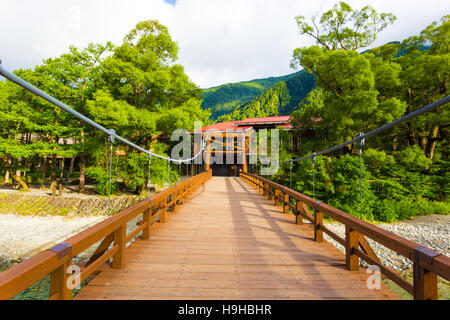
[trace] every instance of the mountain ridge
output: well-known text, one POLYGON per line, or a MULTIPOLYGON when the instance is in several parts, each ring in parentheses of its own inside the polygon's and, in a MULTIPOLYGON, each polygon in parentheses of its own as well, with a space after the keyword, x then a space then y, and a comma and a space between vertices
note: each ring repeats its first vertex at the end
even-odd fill
MULTIPOLYGON (((203 90, 202 94, 203 98, 202 109, 211 109, 211 119, 216 120, 232 113, 237 109, 243 108, 249 104, 255 99, 259 98, 277 84, 284 82, 288 88, 290 96, 293 97, 293 101, 298 104, 299 101, 304 98, 311 89, 311 85, 310 80, 306 80, 307 92, 296 86, 299 84, 305 84, 305 79, 309 79, 314 76, 305 72, 304 69, 290 74, 276 77, 262 78, 234 83, 229 83, 209 88, 203 90), (300 93, 300 99, 297 97, 300 93)), ((281 110, 283 115, 290 110, 281 110)), ((292 110, 292 107, 287 108, 292 110)), ((315 86, 315 77, 314 84, 315 86)))

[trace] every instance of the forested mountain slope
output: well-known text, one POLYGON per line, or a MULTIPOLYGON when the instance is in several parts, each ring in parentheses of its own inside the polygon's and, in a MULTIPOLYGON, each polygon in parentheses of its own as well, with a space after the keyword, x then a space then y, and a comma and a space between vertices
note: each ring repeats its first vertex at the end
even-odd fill
POLYGON ((316 80, 314 75, 306 72, 302 70, 286 80, 277 83, 252 100, 237 106, 230 113, 223 115, 218 118, 218 122, 225 121, 241 120, 252 117, 263 117, 281 115, 290 115, 294 109, 298 106, 299 102, 304 99, 311 90, 315 88, 315 84, 316 80))
MULTIPOLYGON (((206 89, 203 89, 202 96, 203 98, 202 109, 211 109, 211 119, 215 120, 221 116, 230 113, 237 108, 239 108, 247 104, 252 100, 258 97, 271 87, 280 82, 286 82, 290 90, 294 90, 289 94, 293 97, 297 96, 297 91, 299 91, 298 84, 304 82, 305 74, 303 70, 295 73, 284 76, 276 77, 272 77, 236 83, 225 84, 220 86, 206 89)), ((311 77, 306 76, 306 80, 311 77)))

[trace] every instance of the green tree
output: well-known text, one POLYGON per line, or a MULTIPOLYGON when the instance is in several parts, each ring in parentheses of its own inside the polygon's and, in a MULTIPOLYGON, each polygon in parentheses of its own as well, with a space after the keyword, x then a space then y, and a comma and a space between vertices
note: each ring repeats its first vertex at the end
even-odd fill
MULTIPOLYGON (((178 46, 171 38, 167 28, 155 20, 141 21, 125 36, 123 44, 115 48, 113 54, 101 63, 101 75, 96 83, 98 89, 87 103, 89 112, 96 121, 114 130, 120 135, 147 149, 152 148, 155 138, 162 133, 167 135, 177 128, 191 129, 195 120, 206 121, 211 113, 201 110, 200 89, 185 75, 183 66, 173 63, 177 60, 178 46)), ((121 173, 116 176, 122 176, 125 185, 132 185, 137 184, 136 189, 140 194, 144 191, 146 182, 140 164, 146 157, 135 155, 131 148, 125 147, 126 159, 119 160, 121 173)), ((100 164, 104 162, 102 154, 94 163, 94 167, 100 165, 105 171, 108 166, 100 164)), ((156 165, 155 170, 164 170, 156 165)), ((99 171, 90 169, 92 173, 99 171)), ((106 140, 103 147, 107 148, 106 140)))
MULTIPOLYGON (((400 57, 396 60, 403 68, 400 74, 401 86, 398 96, 407 103, 407 107, 406 111, 409 113, 449 95, 449 89, 448 85, 450 77, 450 53, 441 53, 445 51, 440 49, 424 52, 417 50, 410 51, 407 55, 400 57)), ((408 136, 407 137, 410 145, 420 145, 430 159, 433 159, 437 143, 442 140, 448 133, 450 115, 448 109, 444 107, 440 107, 435 110, 407 123, 408 136)), ((440 47, 439 44, 433 43, 432 47, 440 47)), ((404 46, 408 46, 409 40, 403 43, 404 46)), ((430 26, 428 28, 424 30, 430 30, 430 26)))
MULTIPOLYGON (((359 10, 352 9, 349 5, 344 2, 339 2, 330 10, 322 14, 318 24, 314 15, 311 19, 311 24, 307 23, 304 16, 297 16, 296 20, 301 35, 307 35, 315 39, 321 46, 327 50, 336 50, 340 49, 349 50, 356 50, 368 46, 374 42, 378 34, 388 26, 394 23, 396 17, 391 13, 378 13, 375 9, 370 6, 366 6, 359 10)), ((293 60, 294 66, 297 61, 293 60)))

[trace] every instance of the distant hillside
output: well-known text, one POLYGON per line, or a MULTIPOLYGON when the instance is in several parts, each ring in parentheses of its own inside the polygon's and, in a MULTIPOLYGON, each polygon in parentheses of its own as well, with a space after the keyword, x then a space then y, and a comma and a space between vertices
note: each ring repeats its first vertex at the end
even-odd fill
POLYGON ((229 111, 216 119, 219 121, 224 121, 241 120, 250 117, 261 117, 281 115, 289 115, 298 105, 300 101, 304 99, 311 90, 315 88, 316 79, 314 75, 306 72, 302 71, 295 73, 276 83, 271 87, 267 89, 258 96, 251 100, 243 103, 239 105, 235 105, 233 110, 229 111))
POLYGON ((219 117, 233 111, 236 107, 247 103, 260 95, 275 84, 281 81, 287 81, 298 76, 300 74, 304 71, 300 71, 289 75, 277 77, 272 77, 236 83, 225 84, 220 86, 206 89, 203 90, 203 101, 202 106, 204 110, 210 108, 212 112, 211 119, 215 120, 219 117))

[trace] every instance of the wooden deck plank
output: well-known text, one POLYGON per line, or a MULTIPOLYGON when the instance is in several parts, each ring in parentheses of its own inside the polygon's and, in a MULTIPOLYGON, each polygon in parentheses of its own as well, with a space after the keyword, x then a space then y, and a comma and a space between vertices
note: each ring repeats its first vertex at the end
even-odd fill
POLYGON ((213 177, 196 195, 177 208, 177 212, 169 212, 166 224, 157 223, 151 227, 149 240, 136 240, 126 251, 126 261, 124 269, 112 269, 106 265, 102 267, 102 271, 74 298, 79 299, 306 299, 400 299, 384 286, 378 290, 369 290, 365 284, 369 276, 362 267, 357 273, 345 270, 345 255, 328 242, 317 243, 313 241, 313 232, 310 224, 296 225, 294 216, 282 213, 282 207, 278 207, 237 178, 217 178, 213 177))

